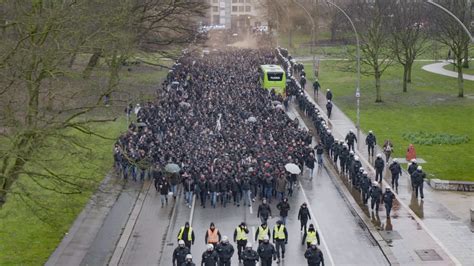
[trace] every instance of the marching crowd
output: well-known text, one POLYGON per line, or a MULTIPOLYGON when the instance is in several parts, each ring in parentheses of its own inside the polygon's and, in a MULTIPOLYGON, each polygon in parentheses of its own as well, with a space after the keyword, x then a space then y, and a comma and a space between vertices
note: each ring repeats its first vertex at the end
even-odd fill
MULTIPOLYGON (((288 236, 285 226, 289 208, 288 197, 292 197, 298 176, 285 171, 285 165, 293 162, 301 169, 308 168, 311 179, 316 164, 322 165, 324 152, 328 154, 341 175, 347 176, 354 187, 360 191, 364 204, 370 199, 371 209, 378 212, 379 204, 383 202, 389 218, 394 196, 389 186, 384 193, 380 186, 385 162, 379 153, 375 162, 376 176, 373 182, 353 151, 357 138, 351 130, 343 140, 335 139, 318 109, 303 93, 301 85, 306 83, 303 66, 288 59, 283 50, 236 50, 220 51, 204 57, 189 54, 180 58, 169 73, 156 102, 146 104, 137 110, 137 123, 131 124, 128 131, 119 138, 115 146, 115 166, 121 177, 143 180, 147 177, 154 180, 156 190, 160 193, 162 207, 167 204, 169 194, 176 198, 178 185, 182 184, 186 204, 191 207, 193 194, 204 209, 210 201, 210 207, 248 206, 258 198, 263 201, 258 208, 257 216, 262 221, 254 238, 260 242, 256 252, 247 241, 248 230, 244 222, 235 229, 234 240, 237 244, 239 259, 246 265, 255 265, 259 259, 263 265, 271 265, 273 259, 283 259, 288 236), (289 75, 287 83, 287 93, 286 98, 260 88, 258 71, 249 71, 261 65, 274 63, 284 66, 289 75), (312 148, 312 136, 306 131, 298 128, 298 122, 290 119, 281 107, 280 102, 286 107, 294 99, 303 114, 311 119, 321 142, 312 148), (273 230, 273 246, 267 220, 272 216, 270 204, 275 199, 281 216, 273 230), (178 171, 167 172, 164 167, 170 164, 178 165, 178 171), (293 76, 297 73, 302 77, 298 80, 293 76)), ((205 238, 207 249, 202 256, 202 265, 229 265, 234 250, 227 236, 221 236, 212 222, 205 238)), ((303 203, 298 214, 304 241, 308 248, 305 254, 309 265, 325 265, 322 253, 318 248, 319 236, 312 223, 307 229, 307 220, 311 219, 307 206, 303 203)), ((194 239, 194 231, 187 223, 178 234, 179 245, 173 255, 173 263, 180 265, 193 265, 190 249, 194 239)), ((423 198, 423 186, 417 181, 425 176, 421 168, 412 163, 410 171, 414 186, 423 198)), ((392 187, 398 190, 398 178, 402 172, 398 162, 394 159, 389 168, 392 174, 392 187)), ((370 131, 365 141, 373 157, 376 138, 370 131)), ((391 143, 386 143, 389 150, 393 147, 391 143)), ((319 89, 319 84, 314 84, 315 90, 319 89)), ((390 155, 385 154, 387 163, 390 155)))

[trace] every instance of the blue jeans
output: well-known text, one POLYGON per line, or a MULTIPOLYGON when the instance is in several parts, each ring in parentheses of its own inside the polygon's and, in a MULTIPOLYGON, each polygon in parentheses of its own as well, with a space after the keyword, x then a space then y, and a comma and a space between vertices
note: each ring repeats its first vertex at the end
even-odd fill
POLYGON ((280 216, 281 220, 282 221, 284 225, 286 225, 287 217, 288 216, 280 216))
POLYGON ((317 154, 317 158, 318 164, 319 165, 321 166, 323 163, 323 159, 322 154, 317 154))
POLYGON ((166 202, 167 204, 168 198, 167 200, 167 195, 164 195, 160 194, 160 197, 162 205, 166 202))
POLYGON ((192 204, 193 193, 192 191, 189 191, 185 192, 185 197, 186 203, 190 205, 192 204))
POLYGON ((264 188, 265 193, 264 191, 265 198, 269 201, 271 201, 272 195, 272 187, 264 187, 264 188))
POLYGON ((215 208, 216 207, 217 193, 218 192, 211 192, 210 195, 211 202, 211 206, 215 208))
POLYGON ((243 190, 243 198, 244 206, 250 206, 251 198, 251 194, 250 190, 243 190))
POLYGON ((285 192, 277 192, 277 199, 278 201, 282 201, 282 200, 285 196, 285 192))
POLYGON ((171 185, 171 192, 173 192, 173 197, 174 197, 178 196, 176 195, 177 191, 177 185, 171 185))

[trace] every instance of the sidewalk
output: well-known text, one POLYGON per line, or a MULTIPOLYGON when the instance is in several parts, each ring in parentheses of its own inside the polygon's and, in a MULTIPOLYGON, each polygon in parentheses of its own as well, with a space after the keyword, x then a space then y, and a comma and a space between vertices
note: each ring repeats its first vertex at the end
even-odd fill
MULTIPOLYGON (((447 70, 443 68, 445 66, 451 64, 451 63, 447 61, 442 61, 444 62, 440 62, 427 65, 426 65, 421 68, 426 71, 446 76, 456 78, 458 77, 458 73, 454 71, 447 70)), ((466 80, 474 81, 474 75, 470 75, 466 74, 463 73, 463 77, 465 81, 466 80)))
MULTIPOLYGON (((474 203, 469 193, 444 193, 440 195, 425 184, 425 201, 418 200, 412 196, 408 173, 405 171, 399 181, 399 192, 393 208, 391 223, 384 223, 386 219, 383 205, 379 213, 380 221, 374 220, 374 224, 378 227, 380 234, 386 241, 400 264, 438 264, 442 265, 451 264, 474 265, 474 236, 470 228, 469 209, 474 203), (456 203, 458 207, 455 211, 448 205, 440 201, 456 203), (465 215, 456 215, 464 211, 465 215)), ((355 129, 355 124, 334 104, 332 112, 332 117, 329 121, 334 137, 343 140, 349 129, 355 129)), ((366 148, 364 144, 366 135, 360 132, 360 142, 357 153, 372 179, 376 173, 371 164, 373 159, 369 159, 366 148)), ((325 106, 326 100, 324 95, 319 94, 317 106, 324 115, 327 111, 320 106, 325 106)), ((384 176, 384 182, 383 187, 390 183, 390 174, 386 169, 384 176)), ((310 83, 305 89, 307 97, 313 100, 313 93, 307 91, 312 91, 310 83)), ((370 217, 367 207, 362 206, 366 213, 370 217)), ((381 153, 381 149, 377 147, 376 154, 381 153)))

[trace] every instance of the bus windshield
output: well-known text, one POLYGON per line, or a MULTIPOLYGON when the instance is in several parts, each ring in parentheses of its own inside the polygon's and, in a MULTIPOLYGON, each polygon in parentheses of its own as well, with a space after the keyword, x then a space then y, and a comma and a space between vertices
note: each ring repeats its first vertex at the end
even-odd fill
POLYGON ((284 73, 268 72, 267 74, 269 82, 270 81, 282 81, 283 77, 283 75, 284 73))

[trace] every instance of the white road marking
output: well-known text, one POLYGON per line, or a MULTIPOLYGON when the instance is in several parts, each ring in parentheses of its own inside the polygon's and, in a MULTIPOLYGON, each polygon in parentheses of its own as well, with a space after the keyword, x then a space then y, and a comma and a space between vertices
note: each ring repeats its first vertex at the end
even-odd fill
POLYGON ((335 265, 332 255, 329 249, 322 232, 315 215, 314 214, 310 205, 309 199, 308 199, 301 183, 301 181, 298 181, 299 184, 302 189, 301 190, 302 193, 305 201, 307 204, 309 208, 308 208, 313 221, 313 223, 316 227, 316 228, 320 230, 319 233, 320 238, 322 243, 325 247, 326 252, 329 258, 331 265, 335 265))
POLYGON ((189 221, 190 226, 192 226, 194 212, 195 208, 196 196, 197 195, 193 194, 193 198, 191 210, 189 221))

